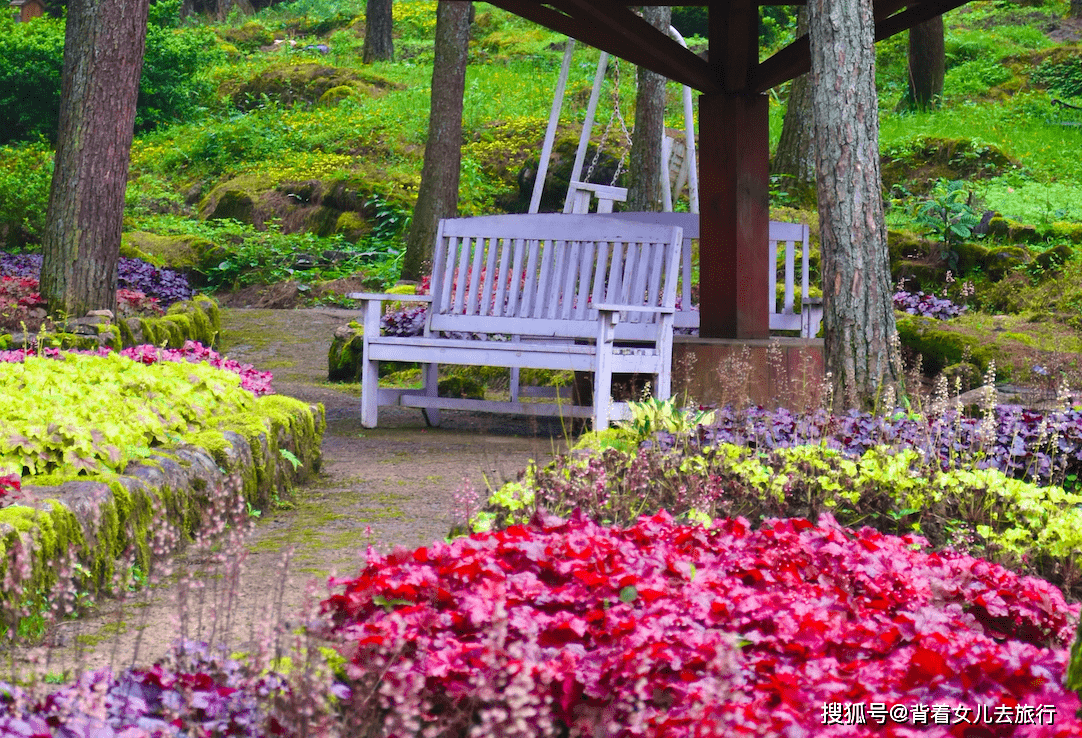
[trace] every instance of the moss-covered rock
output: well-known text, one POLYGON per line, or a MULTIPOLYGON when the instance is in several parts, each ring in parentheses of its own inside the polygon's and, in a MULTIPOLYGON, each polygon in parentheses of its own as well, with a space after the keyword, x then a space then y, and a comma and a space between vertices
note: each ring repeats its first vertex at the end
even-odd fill
POLYGON ((881 171, 884 191, 890 192, 895 185, 902 185, 913 194, 926 196, 938 179, 973 181, 979 179, 990 179, 1004 172, 1015 163, 997 147, 971 139, 957 139, 920 136, 915 139, 902 151, 896 150, 882 154, 881 171))
POLYGON ((352 212, 342 212, 338 217, 334 225, 333 232, 342 236, 349 241, 355 242, 372 231, 371 225, 357 213, 352 212))
POLYGON ((219 37, 224 41, 242 50, 250 52, 262 47, 272 44, 275 40, 273 32, 261 23, 257 21, 250 21, 238 27, 221 26, 217 30, 219 37))
POLYGON ((379 96, 387 89, 403 89, 402 85, 367 71, 314 62, 276 64, 261 70, 247 79, 230 79, 225 81, 218 91, 222 96, 228 98, 235 107, 242 110, 250 110, 263 104, 267 98, 285 106, 299 104, 314 105, 334 90, 329 99, 336 102, 350 95, 379 96))
POLYGON ((1075 250, 1072 246, 1062 243, 1051 248, 1045 250, 1037 254, 1033 259, 1036 264, 1045 275, 1057 275, 1062 269, 1063 265, 1075 257, 1075 250))
POLYGON ((166 267, 180 270, 189 274, 205 265, 206 255, 217 247, 210 241, 197 236, 160 235, 146 232, 137 231, 124 234, 122 238, 121 256, 137 257, 161 267, 166 267))
POLYGON ((349 325, 338 328, 335 332, 328 354, 328 380, 334 382, 355 382, 360 380, 361 361, 363 356, 363 327, 354 320, 349 325))
POLYGON ((922 317, 898 314, 897 323, 898 335, 904 349, 914 355, 918 354, 922 357, 922 364, 925 374, 932 376, 940 373, 946 366, 972 362, 984 372, 995 353, 982 344, 980 340, 957 331, 949 330, 942 321, 922 317))
POLYGON ((1027 263, 1031 258, 1028 250, 1021 246, 1001 246, 989 249, 984 266, 984 271, 992 281, 997 282, 1001 280, 1010 273, 1027 263))
POLYGON ((438 383, 438 396, 445 397, 476 399, 485 399, 485 386, 476 379, 460 375, 443 378, 438 383))
POLYGON ((318 106, 328 107, 336 105, 343 100, 354 95, 354 88, 347 85, 340 85, 329 89, 321 95, 318 101, 318 106))
POLYGON ((157 449, 151 455, 128 464, 122 475, 107 471, 79 477, 55 474, 24 478, 23 490, 33 503, 0 508, 0 578, 15 575, 9 568, 13 560, 25 561, 23 591, 36 592, 46 601, 69 550, 74 553, 81 573, 80 589, 94 593, 112 583, 119 561, 149 571, 152 526, 166 525, 184 539, 202 524, 211 491, 232 485, 240 479, 245 501, 257 510, 266 507, 276 497, 286 495, 293 485, 318 471, 321 460, 320 444, 326 423, 322 405, 311 406, 292 398, 270 395, 257 399, 251 412, 228 418, 221 428, 194 434, 175 447, 157 449))

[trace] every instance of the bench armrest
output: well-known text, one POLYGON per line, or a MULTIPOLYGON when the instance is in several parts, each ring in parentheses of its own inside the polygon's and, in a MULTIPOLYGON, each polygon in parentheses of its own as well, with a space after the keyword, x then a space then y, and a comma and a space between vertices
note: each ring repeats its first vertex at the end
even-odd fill
POLYGON ((356 292, 354 293, 348 293, 344 296, 349 299, 364 301, 395 301, 432 302, 432 295, 419 295, 384 293, 366 293, 356 292))
POLYGON ((653 306, 638 306, 622 304, 604 303, 598 303, 593 305, 594 308, 603 312, 623 312, 621 311, 644 313, 655 313, 660 314, 675 313, 675 307, 653 306))

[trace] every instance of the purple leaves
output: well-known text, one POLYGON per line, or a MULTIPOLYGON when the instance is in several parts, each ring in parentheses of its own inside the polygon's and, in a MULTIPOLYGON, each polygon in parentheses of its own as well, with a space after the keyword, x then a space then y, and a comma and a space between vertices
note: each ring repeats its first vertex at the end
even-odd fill
POLYGON ((901 289, 892 296, 895 309, 913 315, 944 320, 959 316, 965 311, 967 307, 957 305, 950 300, 921 292, 913 293, 901 289))
MULTIPOLYGON (((185 275, 175 270, 157 267, 140 259, 130 258, 120 258, 118 265, 118 287, 143 293, 147 297, 156 298, 163 309, 176 302, 191 299, 194 293, 185 275)), ((42 259, 41 254, 10 254, 0 251, 0 275, 15 277, 27 277, 38 278, 41 269, 42 259)))

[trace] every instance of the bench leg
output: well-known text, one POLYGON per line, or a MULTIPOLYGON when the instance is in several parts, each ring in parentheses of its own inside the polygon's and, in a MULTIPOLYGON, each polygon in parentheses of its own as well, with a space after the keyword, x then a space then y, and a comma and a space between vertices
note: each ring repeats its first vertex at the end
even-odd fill
POLYGON ((613 348, 613 340, 616 317, 616 313, 608 313, 600 317, 598 337, 596 344, 596 360, 594 376, 593 399, 593 430, 598 431, 606 430, 609 426, 612 391, 612 367, 611 360, 613 348))
MULTIPOLYGON (((422 365, 422 373, 425 392, 425 396, 438 397, 438 371, 439 365, 434 363, 422 365)), ((427 425, 433 427, 438 427, 440 424, 440 409, 433 407, 421 409, 427 425)))
POLYGON ((361 420, 363 428, 377 428, 378 408, 378 362, 362 359, 362 371, 361 420))

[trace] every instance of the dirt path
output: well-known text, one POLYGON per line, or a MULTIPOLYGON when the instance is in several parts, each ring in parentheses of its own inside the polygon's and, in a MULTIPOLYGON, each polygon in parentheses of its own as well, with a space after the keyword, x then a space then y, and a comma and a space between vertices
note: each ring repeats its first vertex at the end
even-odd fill
MULTIPOLYGON (((323 441, 323 467, 317 479, 295 492, 291 509, 268 510, 260 516, 249 539, 242 578, 237 586, 211 571, 200 576, 204 588, 189 595, 188 635, 205 639, 222 625, 222 618, 213 618, 211 602, 230 602, 230 648, 240 648, 279 613, 285 616, 300 611, 310 582, 319 596, 328 573, 356 573, 369 543, 383 553, 399 545, 412 548, 443 539, 457 519, 455 493, 469 484, 482 502, 488 490, 515 478, 531 458, 545 462, 562 443, 563 433, 557 421, 467 413, 445 413, 442 428, 427 428, 419 410, 391 408, 381 410, 379 429, 363 429, 359 421, 359 386, 326 383, 327 354, 333 330, 356 314, 334 309, 302 310, 223 310, 221 353, 274 373, 274 391, 326 406, 327 428, 323 441), (294 549, 288 582, 283 586, 283 552, 294 549)), ((61 626, 48 670, 56 673, 80 663, 84 668, 149 663, 162 654, 179 632, 176 588, 160 588, 121 610, 109 605, 95 616, 61 626)), ((190 555, 177 567, 182 573, 206 568, 207 556, 190 555)))

